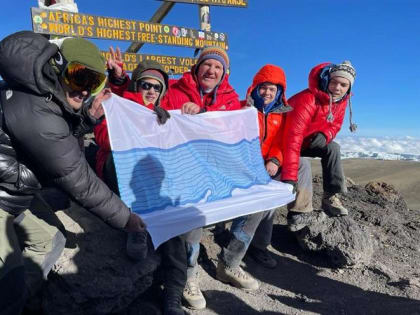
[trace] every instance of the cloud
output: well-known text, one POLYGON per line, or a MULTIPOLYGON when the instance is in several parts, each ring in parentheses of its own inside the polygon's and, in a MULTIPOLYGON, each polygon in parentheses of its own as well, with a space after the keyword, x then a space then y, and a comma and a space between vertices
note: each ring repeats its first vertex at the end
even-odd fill
POLYGON ((336 141, 340 144, 343 158, 355 158, 359 157, 392 160, 411 160, 420 161, 420 138, 416 138, 408 136, 395 138, 389 137, 374 138, 370 137, 359 137, 347 136, 337 138, 336 141))

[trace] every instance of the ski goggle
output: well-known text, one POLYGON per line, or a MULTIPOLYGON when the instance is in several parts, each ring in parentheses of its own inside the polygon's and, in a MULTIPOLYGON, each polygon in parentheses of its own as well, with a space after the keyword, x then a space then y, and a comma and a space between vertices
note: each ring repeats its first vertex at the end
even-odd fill
POLYGON ((105 86, 106 82, 106 75, 102 73, 97 72, 90 69, 84 65, 77 63, 73 62, 73 63, 68 64, 66 69, 63 74, 64 80, 67 85, 74 91, 87 91, 93 96, 97 95, 105 86))
POLYGON ((137 86, 144 90, 149 90, 153 87, 154 90, 159 93, 162 91, 162 87, 161 84, 154 84, 144 81, 139 81, 137 86))

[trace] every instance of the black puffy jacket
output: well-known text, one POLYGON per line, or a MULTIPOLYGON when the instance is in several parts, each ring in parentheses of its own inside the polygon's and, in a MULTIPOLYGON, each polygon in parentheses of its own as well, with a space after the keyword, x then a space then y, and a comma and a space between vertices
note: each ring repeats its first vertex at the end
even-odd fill
POLYGON ((3 124, 0 136, 0 159, 4 156, 6 161, 0 161, 0 207, 14 213, 23 207, 31 193, 40 186, 38 182, 49 185, 54 184, 67 193, 76 201, 114 227, 123 228, 128 221, 130 210, 96 175, 89 166, 79 145, 78 138, 87 129, 91 120, 86 109, 75 112, 68 103, 56 72, 48 61, 58 53, 58 47, 40 35, 27 31, 11 34, 0 42, 0 74, 8 85, 0 89, 1 103, 3 111, 3 124), (5 150, 10 143, 15 153, 5 150), (21 183, 25 189, 8 189, 12 187, 17 188, 21 183), (10 174, 8 181, 1 175, 10 174), (14 198, 15 203, 8 202, 14 198), (9 168, 14 165, 14 170, 9 168))

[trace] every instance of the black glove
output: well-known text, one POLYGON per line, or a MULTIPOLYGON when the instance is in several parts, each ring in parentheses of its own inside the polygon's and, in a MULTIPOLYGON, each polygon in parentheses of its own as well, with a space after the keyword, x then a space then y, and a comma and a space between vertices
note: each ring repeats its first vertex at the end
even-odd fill
POLYGON ((286 183, 284 184, 289 184, 293 186, 293 190, 292 193, 296 193, 297 189, 297 182, 290 180, 283 180, 280 182, 286 183))
POLYGON ((115 76, 115 70, 113 69, 108 69, 108 79, 110 83, 117 86, 121 86, 126 83, 127 79, 128 78, 124 75, 123 77, 119 77, 121 78, 115 76))
POLYGON ((312 138, 310 145, 309 144, 309 149, 314 149, 318 148, 320 149, 325 147, 327 143, 326 144, 327 140, 324 134, 322 133, 316 133, 312 138))
POLYGON ((159 106, 154 105, 154 111, 157 115, 158 116, 158 120, 159 124, 165 124, 166 122, 170 117, 170 115, 168 111, 159 106))

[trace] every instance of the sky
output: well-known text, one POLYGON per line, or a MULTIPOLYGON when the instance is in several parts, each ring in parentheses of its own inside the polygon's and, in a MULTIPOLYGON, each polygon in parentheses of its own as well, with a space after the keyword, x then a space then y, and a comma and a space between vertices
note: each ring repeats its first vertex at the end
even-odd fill
MULTIPOLYGON (((210 6, 211 31, 226 33, 228 37, 230 64, 230 82, 242 99, 256 72, 264 65, 270 63, 280 66, 285 70, 287 79, 287 98, 308 87, 308 72, 316 65, 323 62, 339 63, 349 59, 356 69, 357 75, 353 90, 353 119, 358 125, 357 137, 413 137, 420 140, 420 0, 301 0, 288 1, 278 0, 249 0, 247 8, 210 6)), ((132 0, 118 1, 76 0, 80 13, 134 20, 148 21, 161 4, 159 0, 132 0)), ((2 1, 0 39, 16 31, 32 29, 30 7, 36 7, 39 3, 34 0, 19 1, 2 1)), ((161 23, 199 29, 198 5, 177 3, 161 23)), ((192 57, 195 49, 160 45, 145 44, 140 52, 144 53, 192 57)), ((124 52, 131 42, 100 40, 93 40, 104 51, 111 45, 120 47, 124 52)), ((345 137, 350 136, 347 116, 339 136, 345 137)))

